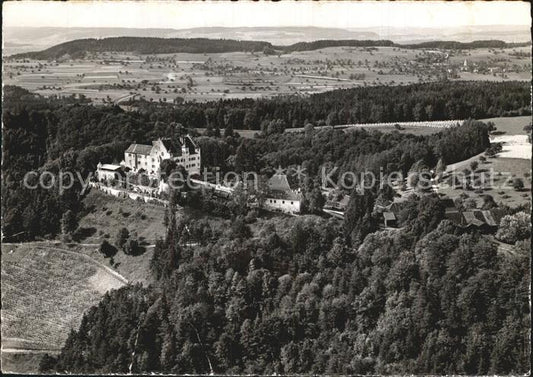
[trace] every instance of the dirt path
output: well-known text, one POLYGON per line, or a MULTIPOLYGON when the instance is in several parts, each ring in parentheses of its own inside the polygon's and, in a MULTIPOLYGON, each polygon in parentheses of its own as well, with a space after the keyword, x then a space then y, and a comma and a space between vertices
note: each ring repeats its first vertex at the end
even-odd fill
POLYGON ((2 346, 0 350, 1 353, 22 354, 59 353, 61 349, 59 348, 48 347, 46 344, 37 343, 30 340, 20 338, 6 337, 2 337, 2 346))
MULTIPOLYGON (((56 246, 62 244, 59 242, 54 242, 32 241, 34 242, 18 243, 3 243, 2 246, 5 247, 23 245, 34 245, 37 247, 45 247, 49 249, 54 250, 60 251, 72 255, 79 256, 105 270, 109 274, 124 284, 128 284, 128 280, 123 276, 114 270, 109 267, 85 254, 61 248, 56 246)), ((96 244, 86 244, 88 246, 96 246, 96 244)), ((83 246, 84 244, 79 244, 83 246)))
POLYGON ((56 354, 60 352, 62 350, 58 349, 28 349, 8 348, 2 348, 0 353, 8 353, 29 354, 46 354, 44 353, 52 354, 56 354))
POLYGON ((55 250, 61 251, 69 254, 74 255, 80 256, 88 261, 89 261, 97 265, 102 268, 110 274, 112 275, 123 283, 128 285, 128 280, 117 272, 104 264, 95 260, 89 256, 85 254, 72 251, 60 248, 54 247, 49 247, 50 249, 55 250))
POLYGON ((447 166, 446 171, 448 173, 455 171, 459 171, 462 169, 466 168, 470 168, 470 163, 477 160, 486 153, 484 151, 480 153, 465 160, 454 163, 447 166))
MULTIPOLYGON (((128 284, 128 280, 118 272, 100 262, 81 252, 69 250, 59 247, 62 244, 58 242, 35 241, 37 242, 15 243, 3 243, 3 253, 17 252, 9 249, 24 245, 30 248, 39 248, 71 255, 77 258, 81 258, 97 268, 94 275, 88 278, 88 283, 92 289, 103 295, 111 289, 117 289, 128 284)), ((55 354, 61 351, 59 348, 49 347, 50 345, 46 344, 36 343, 30 340, 19 338, 2 337, 0 353, 3 354, 55 354)))

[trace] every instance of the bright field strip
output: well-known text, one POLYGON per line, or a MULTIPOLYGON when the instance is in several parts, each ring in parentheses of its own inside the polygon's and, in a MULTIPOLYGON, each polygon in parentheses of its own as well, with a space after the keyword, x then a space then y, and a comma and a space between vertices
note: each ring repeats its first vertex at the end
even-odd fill
POLYGON ((1 274, 2 280, 2 346, 14 348, 15 340, 24 348, 49 349, 53 350, 61 347, 71 329, 77 328, 85 311, 91 306, 97 304, 106 290, 119 288, 125 284, 125 280, 120 278, 118 274, 112 272, 104 266, 82 254, 59 248, 50 243, 30 243, 26 244, 4 244, 2 248, 1 274))
POLYGON ((44 95, 69 95, 86 80, 98 80, 98 93, 84 93, 98 103, 109 96, 112 101, 132 91, 147 100, 171 102, 178 97, 188 100, 204 101, 231 98, 259 98, 298 93, 304 95, 337 89, 381 85, 402 85, 411 83, 436 81, 446 70, 441 64, 457 67, 452 80, 507 81, 514 80, 531 81, 530 58, 515 53, 529 53, 529 47, 502 50, 480 49, 465 51, 444 50, 430 53, 421 49, 415 50, 389 47, 367 48, 332 47, 311 51, 304 51, 273 55, 240 52, 196 54, 184 53, 149 55, 115 53, 93 54, 85 59, 62 62, 32 61, 4 61, 3 82, 8 85, 17 85, 44 95), (472 68, 475 64, 497 66, 503 57, 512 71, 493 73, 464 72, 458 69, 466 59, 472 68), (51 86, 58 88, 52 91, 42 86, 51 86), (67 84, 75 85, 67 90, 67 84), (117 77, 108 76, 116 73, 117 77), (188 83, 190 77, 192 84, 188 83))

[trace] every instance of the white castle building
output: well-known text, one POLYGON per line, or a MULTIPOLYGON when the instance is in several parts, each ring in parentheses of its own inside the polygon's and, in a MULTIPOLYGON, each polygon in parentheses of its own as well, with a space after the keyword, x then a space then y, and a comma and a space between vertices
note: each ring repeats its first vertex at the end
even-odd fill
POLYGON ((268 180, 268 191, 263 205, 266 209, 294 214, 296 213, 300 213, 301 209, 302 194, 300 189, 291 184, 285 174, 275 174, 268 180))
POLYGON ((131 144, 125 152, 124 161, 120 164, 136 172, 142 170, 151 175, 158 175, 161 162, 167 159, 171 159, 185 168, 189 175, 200 174, 201 164, 201 152, 199 147, 189 135, 173 140, 166 138, 160 138, 152 142, 152 145, 136 144, 131 144))

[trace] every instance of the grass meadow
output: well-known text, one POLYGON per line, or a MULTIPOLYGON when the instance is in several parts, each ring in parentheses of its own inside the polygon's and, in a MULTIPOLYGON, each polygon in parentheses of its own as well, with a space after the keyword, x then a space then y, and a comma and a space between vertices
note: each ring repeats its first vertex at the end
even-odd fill
POLYGON ((103 266, 84 255, 64 248, 59 244, 48 242, 37 242, 21 244, 3 244, 1 268, 2 288, 2 347, 20 350, 27 350, 31 354, 44 350, 52 352, 57 351, 63 344, 70 330, 78 327, 84 312, 91 306, 97 304, 106 291, 119 288, 125 284, 124 280, 111 273, 103 266))

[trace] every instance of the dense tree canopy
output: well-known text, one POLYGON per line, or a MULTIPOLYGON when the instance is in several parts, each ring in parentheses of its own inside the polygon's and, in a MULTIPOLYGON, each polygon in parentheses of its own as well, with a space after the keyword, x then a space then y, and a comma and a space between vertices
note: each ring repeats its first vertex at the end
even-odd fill
POLYGON ((201 240, 211 233, 210 241, 188 248, 180 239, 182 221, 170 227, 167 238, 156 245, 152 268, 156 280, 150 288, 128 287, 112 293, 86 314, 79 329, 71 333, 58 359, 47 360, 47 369, 95 373, 118 372, 136 372, 280 374, 306 373, 321 374, 517 374, 529 371, 529 308, 528 304, 529 270, 529 253, 527 244, 516 245, 512 255, 498 254, 496 245, 486 237, 474 234, 458 235, 453 225, 426 208, 434 205, 429 198, 414 207, 413 217, 404 223, 404 229, 371 233, 355 248, 345 243, 341 224, 336 221, 310 217, 266 220, 259 235, 253 238, 234 237, 237 225, 225 230, 215 229, 205 220, 185 220, 201 240))
MULTIPOLYGON (((257 216, 226 207, 232 225, 220 228, 207 219, 179 218, 172 210, 166 215, 167 236, 157 241, 150 264, 153 282, 149 287, 129 286, 107 294, 101 302, 86 313, 79 328, 71 332, 59 357, 44 357, 41 370, 80 373, 138 372, 280 374, 308 373, 321 374, 517 374, 529 371, 529 227, 524 228, 524 217, 509 217, 498 237, 515 243, 510 253, 499 253, 496 242, 475 232, 463 232, 444 219, 443 203, 434 196, 409 199, 398 217, 402 229, 378 231, 373 205, 391 194, 374 188, 361 193, 353 189, 344 222, 313 216, 261 219, 253 231, 249 225, 257 216)), ((66 224, 74 224, 77 216, 83 215, 81 185, 67 191, 20 188, 22 176, 32 170, 92 172, 99 161, 120 160, 128 142, 149 142, 155 137, 173 135, 180 130, 178 122, 193 128, 210 124, 213 130, 235 125, 263 131, 256 139, 242 139, 232 130, 223 137, 200 136, 204 166, 268 172, 274 167, 303 166, 309 176, 302 182, 309 211, 321 205, 318 179, 322 168, 338 170, 331 178, 336 179, 344 172, 417 171, 466 159, 489 147, 488 125, 470 119, 460 126, 427 137, 362 130, 317 129, 307 124, 414 119, 502 115, 523 111, 529 106, 529 90, 525 84, 441 83, 394 88, 374 88, 340 91, 299 99, 249 100, 167 106, 140 104, 140 112, 125 113, 119 107, 96 107, 77 100, 44 99, 17 88, 5 87, 7 99, 4 114, 2 205, 4 234, 11 235, 23 232, 26 239, 59 234, 62 214, 69 212, 66 224), (307 125, 302 133, 284 133, 283 128, 296 124, 307 125)), ((125 240, 127 252, 135 254, 136 238, 120 237, 125 240)), ((112 253, 110 245, 103 245, 102 252, 112 253)), ((214 204, 205 199, 203 211, 214 204)))
MULTIPOLYGON (((193 126, 205 126, 205 122, 223 122, 219 128, 226 127, 227 118, 234 124, 239 124, 239 117, 244 120, 241 127, 262 127, 261 137, 251 140, 242 138, 236 133, 222 137, 200 137, 198 141, 202 150, 202 167, 220 167, 223 171, 228 170, 260 172, 265 169, 302 165, 308 175, 315 176, 335 168, 331 178, 336 180, 345 172, 373 171, 377 175, 382 167, 385 173, 398 170, 405 174, 410 171, 413 164, 420 161, 426 166, 434 167, 439 159, 447 164, 468 158, 489 147, 488 128, 480 122, 468 121, 461 127, 445 130, 432 136, 418 137, 398 132, 387 134, 363 130, 346 133, 337 129, 316 129, 308 125, 305 132, 295 134, 282 132, 292 121, 284 118, 288 113, 304 119, 302 124, 323 115, 305 114, 310 111, 320 111, 321 103, 341 105, 350 99, 342 91, 301 100, 287 99, 264 101, 225 101, 209 104, 192 104, 160 107, 148 105, 139 112, 124 112, 118 107, 98 107, 73 99, 45 99, 16 87, 5 87, 5 97, 3 155, 3 191, 4 235, 19 234, 19 238, 31 239, 37 236, 53 235, 59 232, 59 215, 69 209, 78 212, 81 184, 62 194, 54 190, 31 190, 21 187, 24 175, 31 171, 77 171, 85 178, 96 169, 98 162, 120 162, 123 158, 123 152, 130 142, 147 143, 159 137, 167 137, 187 131, 194 134, 193 126), (256 115, 252 116, 238 106, 247 106, 256 115), (293 111, 282 111, 290 105, 293 111), (28 202, 33 203, 30 209, 26 206, 28 202)), ((402 88, 417 94, 417 98, 430 91, 444 90, 437 85, 402 88)), ((509 92, 521 98, 514 90, 521 91, 518 84, 509 92)), ((379 90, 364 95, 379 95, 379 90)), ((515 99, 511 106, 521 106, 515 99)), ((474 89, 465 84, 466 92, 474 89)), ((397 98, 409 98, 399 93, 397 98)))
POLYGON ((265 124, 275 120, 282 120, 286 128, 303 127, 310 122, 319 125, 337 125, 357 123, 415 121, 451 120, 472 118, 477 119, 493 117, 530 114, 530 92, 528 82, 467 82, 456 81, 406 85, 402 86, 377 86, 335 90, 306 97, 288 96, 269 99, 231 99, 214 102, 176 105, 153 103, 141 100, 131 102, 143 110, 154 114, 156 108, 159 119, 169 118, 192 127, 207 127, 224 129, 230 124, 234 130, 239 129, 262 130, 265 124))
POLYGON ((529 43, 508 43, 498 40, 488 40, 465 43, 450 41, 438 41, 415 44, 403 44, 395 43, 389 40, 322 40, 310 42, 301 42, 285 46, 275 46, 268 42, 260 41, 248 41, 225 39, 192 38, 188 39, 182 38, 125 37, 111 37, 99 39, 80 39, 59 44, 38 52, 29 52, 13 55, 13 58, 20 59, 28 58, 43 60, 57 59, 66 56, 73 58, 84 58, 87 53, 106 52, 130 52, 142 54, 187 53, 252 52, 264 52, 269 55, 276 52, 283 53, 289 53, 293 51, 307 51, 330 47, 376 47, 380 46, 399 47, 415 49, 420 48, 463 49, 488 48, 500 48, 525 46, 529 43))

